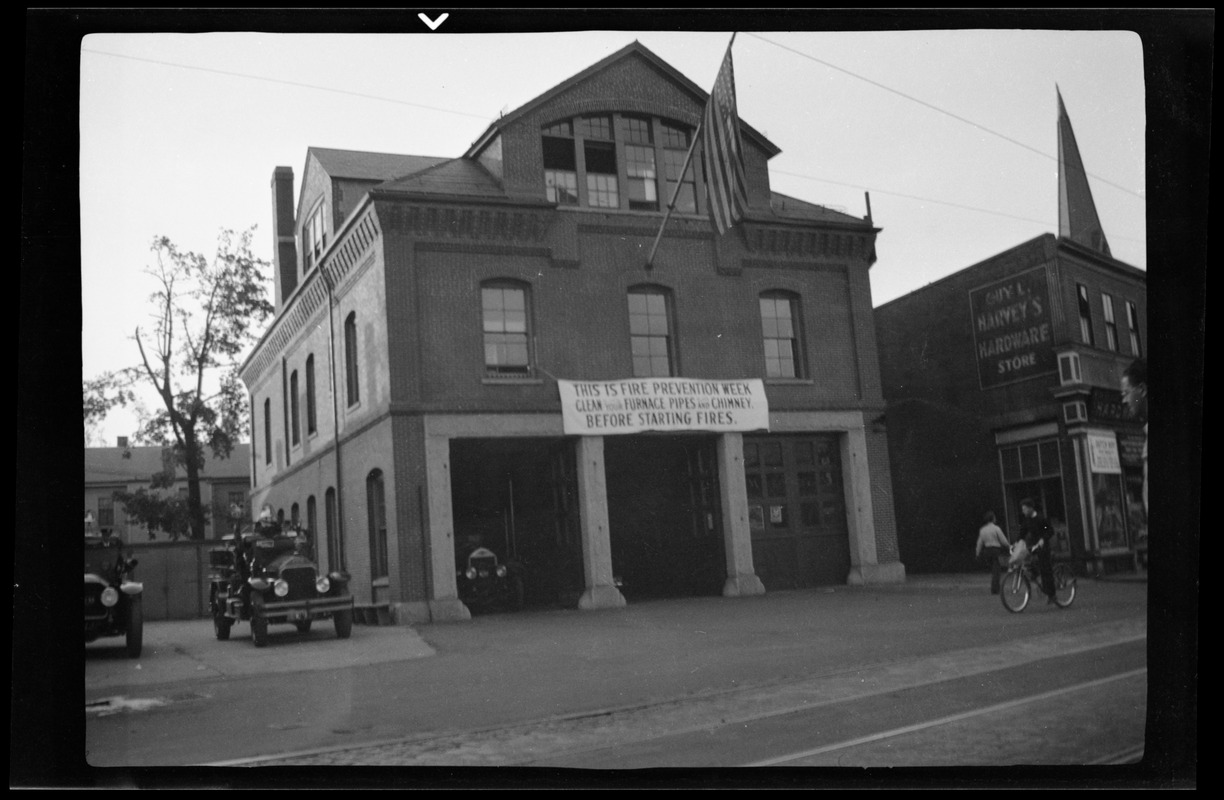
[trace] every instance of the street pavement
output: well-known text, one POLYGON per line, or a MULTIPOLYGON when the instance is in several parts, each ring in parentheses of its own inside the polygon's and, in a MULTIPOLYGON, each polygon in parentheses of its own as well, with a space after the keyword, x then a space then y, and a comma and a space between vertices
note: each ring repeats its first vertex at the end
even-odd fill
POLYGON ((819 679, 822 693, 852 691, 857 682, 899 686, 1034 660, 1076 648, 1105 646, 1146 637, 1146 586, 1143 576, 1116 576, 1109 580, 1081 579, 1081 593, 1070 610, 1034 603, 1021 615, 1008 614, 988 589, 989 574, 912 576, 903 584, 797 590, 750 598, 689 598, 634 603, 623 609, 587 612, 558 609, 478 616, 469 622, 418 626, 355 626, 350 640, 338 640, 328 623, 301 635, 289 626, 273 626, 268 647, 254 648, 247 624, 235 626, 231 641, 217 642, 208 619, 146 623, 144 654, 134 661, 124 657, 121 639, 97 641, 85 647, 86 716, 139 712, 208 687, 278 674, 370 668, 370 696, 354 697, 351 713, 373 722, 362 744, 339 732, 317 734, 308 728, 281 731, 283 750, 195 762, 222 765, 273 763, 324 764, 366 763, 379 745, 381 763, 421 764, 422 747, 444 764, 458 757, 437 742, 453 734, 468 754, 449 763, 504 756, 506 745, 532 747, 543 719, 562 722, 566 736, 585 735, 573 721, 598 719, 591 736, 640 735, 644 721, 681 728, 699 723, 693 714, 716 714, 725 718, 784 708, 819 679), (378 722, 397 686, 444 687, 416 694, 378 722), (472 732, 495 731, 475 746, 472 732), (404 740, 433 743, 405 748, 404 740), (449 687, 465 687, 463 701, 449 687))

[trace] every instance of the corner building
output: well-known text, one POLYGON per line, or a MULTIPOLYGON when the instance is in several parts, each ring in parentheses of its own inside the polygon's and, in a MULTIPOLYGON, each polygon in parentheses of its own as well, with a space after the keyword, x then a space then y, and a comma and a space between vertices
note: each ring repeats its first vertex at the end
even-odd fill
POLYGON ((1046 233, 884 305, 875 310, 888 414, 887 419, 903 556, 912 571, 955 571, 972 567, 973 548, 984 511, 993 510, 1012 541, 1019 537, 1019 501, 1032 497, 1058 533, 1052 553, 1097 574, 1131 567, 1148 534, 1142 497, 1144 424, 1127 417, 1119 389, 1121 373, 1134 358, 1146 355, 1146 272, 1109 256, 1108 250, 1046 233))
POLYGON ((869 221, 771 192, 766 161, 780 150, 747 124, 741 124, 748 193, 746 218, 720 237, 709 221, 699 142, 689 170, 679 175, 709 95, 636 42, 496 121, 460 158, 433 158, 310 148, 295 206, 292 169, 276 167, 272 187, 276 242, 276 318, 241 370, 253 406, 253 508, 299 506, 327 567, 347 569, 359 603, 386 604, 400 623, 466 619, 471 611, 457 598, 456 567, 477 544, 523 565, 527 604, 611 608, 639 598, 713 594, 740 597, 777 589, 905 579, 897 549, 868 273, 878 230, 869 221), (768 403, 768 428, 729 432, 693 429, 608 435, 566 434, 558 382, 647 379, 760 380, 768 403), (678 198, 650 269, 646 260, 677 182, 678 198))

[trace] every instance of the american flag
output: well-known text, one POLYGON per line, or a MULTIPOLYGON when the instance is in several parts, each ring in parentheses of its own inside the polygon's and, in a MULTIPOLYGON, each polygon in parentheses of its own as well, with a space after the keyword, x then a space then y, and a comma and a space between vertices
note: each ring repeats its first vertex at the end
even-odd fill
POLYGON ((746 202, 746 193, 741 139, 736 104, 732 55, 729 47, 706 106, 703 123, 703 158, 708 189, 711 218, 720 236, 742 218, 746 202))

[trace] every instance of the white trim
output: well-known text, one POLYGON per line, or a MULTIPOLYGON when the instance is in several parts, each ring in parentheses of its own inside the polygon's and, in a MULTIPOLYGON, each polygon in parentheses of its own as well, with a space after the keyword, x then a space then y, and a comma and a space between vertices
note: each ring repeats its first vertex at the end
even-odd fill
POLYGON ((1057 422, 1047 422, 995 433, 995 445, 1007 445, 1030 440, 1058 435, 1059 427, 1057 422))

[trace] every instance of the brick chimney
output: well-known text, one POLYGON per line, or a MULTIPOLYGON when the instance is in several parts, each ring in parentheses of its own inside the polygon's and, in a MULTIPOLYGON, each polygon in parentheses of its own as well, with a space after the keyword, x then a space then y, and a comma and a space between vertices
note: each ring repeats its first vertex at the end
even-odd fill
POLYGON ((294 233, 295 218, 294 213, 294 177, 292 167, 278 166, 274 170, 271 182, 275 245, 275 297, 278 312, 284 301, 296 289, 297 277, 296 239, 294 233))

